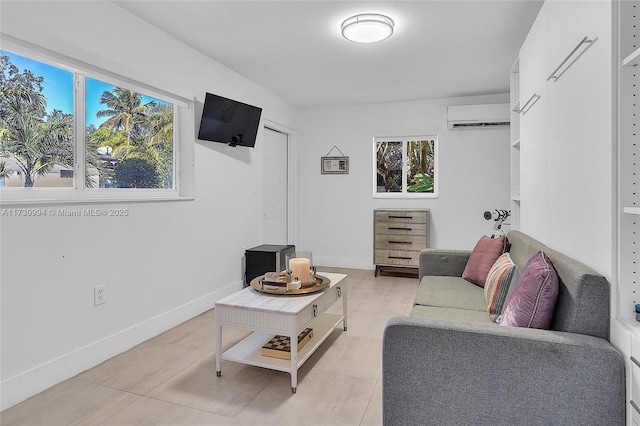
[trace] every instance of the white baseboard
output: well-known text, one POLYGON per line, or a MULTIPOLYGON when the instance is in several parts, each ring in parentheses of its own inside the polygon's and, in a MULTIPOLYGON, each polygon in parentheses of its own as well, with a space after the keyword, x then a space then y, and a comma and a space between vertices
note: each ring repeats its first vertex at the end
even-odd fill
POLYGON ((72 377, 109 359, 173 327, 214 307, 215 301, 241 289, 243 285, 242 280, 221 289, 184 304, 85 346, 39 365, 0 382, 0 410, 4 410, 37 394, 52 386, 72 377))
POLYGON ((375 268, 370 258, 364 258, 333 256, 316 256, 314 253, 313 260, 315 265, 330 266, 344 268, 351 268, 356 269, 371 270, 375 269, 375 268))

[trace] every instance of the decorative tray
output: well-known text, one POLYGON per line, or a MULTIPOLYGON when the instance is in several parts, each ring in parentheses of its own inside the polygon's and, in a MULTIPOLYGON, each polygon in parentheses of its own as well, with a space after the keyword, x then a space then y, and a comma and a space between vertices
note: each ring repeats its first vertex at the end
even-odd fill
POLYGON ((263 286, 263 281, 264 275, 263 275, 251 280, 250 285, 255 289, 263 293, 281 295, 297 295, 313 293, 322 291, 329 287, 331 282, 328 278, 318 275, 314 275, 315 284, 311 285, 308 285, 299 289, 291 290, 287 291, 286 286, 278 285, 275 283, 265 283, 268 287, 263 286))

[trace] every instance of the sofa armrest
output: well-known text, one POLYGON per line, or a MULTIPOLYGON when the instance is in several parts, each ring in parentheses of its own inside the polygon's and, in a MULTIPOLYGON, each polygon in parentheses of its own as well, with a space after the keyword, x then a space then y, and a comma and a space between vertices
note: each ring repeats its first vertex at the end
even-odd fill
POLYGON ((419 263, 419 280, 424 276, 454 276, 461 277, 471 253, 471 250, 455 250, 426 248, 420 252, 419 263))
POLYGON ((385 328, 383 340, 383 369, 382 373, 383 421, 384 425, 508 425, 516 424, 539 425, 625 425, 625 374, 623 357, 606 339, 583 335, 544 330, 503 327, 491 324, 480 324, 425 318, 398 317, 390 319, 385 328))

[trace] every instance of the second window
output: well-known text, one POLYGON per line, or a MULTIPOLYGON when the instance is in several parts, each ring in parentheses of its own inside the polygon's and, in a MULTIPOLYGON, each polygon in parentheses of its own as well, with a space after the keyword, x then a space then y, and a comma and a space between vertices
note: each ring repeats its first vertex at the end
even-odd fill
POLYGON ((398 137, 374 137, 374 198, 437 198, 437 136, 426 136, 398 137))

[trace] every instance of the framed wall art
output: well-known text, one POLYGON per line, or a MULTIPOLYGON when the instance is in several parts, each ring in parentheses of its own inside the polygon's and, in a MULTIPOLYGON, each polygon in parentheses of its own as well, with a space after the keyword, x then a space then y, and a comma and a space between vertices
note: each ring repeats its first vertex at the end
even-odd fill
POLYGON ((321 174, 349 174, 349 157, 345 156, 335 145, 327 154, 327 156, 321 157, 321 174), (338 150, 342 156, 329 156, 334 149, 338 150))

